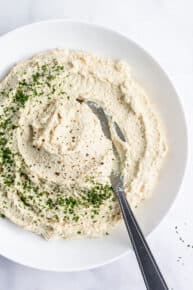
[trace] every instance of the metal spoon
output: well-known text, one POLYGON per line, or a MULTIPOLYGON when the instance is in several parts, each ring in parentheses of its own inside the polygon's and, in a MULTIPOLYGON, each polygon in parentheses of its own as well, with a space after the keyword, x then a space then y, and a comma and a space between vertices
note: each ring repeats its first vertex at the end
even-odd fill
MULTIPOLYGON (((119 203, 124 221, 138 262, 147 290, 164 290, 169 289, 167 286, 165 281, 151 252, 151 251, 139 226, 128 202, 125 195, 123 177, 121 173, 120 167, 118 165, 118 169, 116 171, 111 173, 111 182, 113 190, 119 202, 119 203)), ((111 137, 110 126, 109 122, 113 122, 114 129, 119 137, 123 142, 126 142, 124 135, 121 130, 117 123, 112 121, 112 118, 106 115, 103 108, 95 102, 91 101, 85 101, 91 109, 97 116, 101 122, 101 126, 107 138, 108 138, 112 141, 114 153, 115 157, 117 158, 118 164, 120 164, 120 157, 115 145, 114 145, 111 137)))

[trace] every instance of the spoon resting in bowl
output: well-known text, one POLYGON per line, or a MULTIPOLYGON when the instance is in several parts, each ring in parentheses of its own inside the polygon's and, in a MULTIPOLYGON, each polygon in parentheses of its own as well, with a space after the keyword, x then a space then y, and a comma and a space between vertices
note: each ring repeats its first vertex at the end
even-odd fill
POLYGON ((130 206, 126 198, 124 188, 124 178, 121 172, 121 167, 120 156, 111 136, 111 130, 113 129, 121 140, 121 141, 126 142, 126 140, 118 124, 112 120, 112 117, 108 116, 101 105, 93 101, 85 100, 80 99, 79 102, 85 102, 90 108, 97 116, 101 124, 101 126, 107 138, 111 139, 115 157, 117 161, 117 166, 116 171, 112 171, 110 176, 111 184, 113 190, 118 200, 124 221, 135 253, 146 287, 149 290, 164 290, 169 289, 162 275, 156 262, 150 249, 140 228, 138 224, 130 206))

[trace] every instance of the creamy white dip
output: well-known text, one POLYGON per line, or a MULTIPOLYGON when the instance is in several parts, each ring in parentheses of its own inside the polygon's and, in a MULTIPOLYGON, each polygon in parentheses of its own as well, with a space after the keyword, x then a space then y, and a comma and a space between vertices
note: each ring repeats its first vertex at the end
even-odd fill
POLYGON ((0 212, 15 223, 48 239, 61 237, 68 238, 79 236, 98 236, 109 232, 114 225, 120 220, 120 213, 118 204, 111 189, 110 175, 116 164, 116 159, 113 152, 112 143, 104 134, 99 120, 86 103, 77 99, 92 100, 101 105, 119 125, 126 138, 126 142, 122 142, 118 136, 113 135, 113 141, 121 155, 123 173, 127 197, 132 207, 138 206, 140 202, 150 196, 167 150, 165 134, 159 116, 144 91, 132 77, 128 63, 100 57, 89 53, 56 49, 48 52, 37 55, 31 59, 17 64, 0 84, 0 190, 0 212))

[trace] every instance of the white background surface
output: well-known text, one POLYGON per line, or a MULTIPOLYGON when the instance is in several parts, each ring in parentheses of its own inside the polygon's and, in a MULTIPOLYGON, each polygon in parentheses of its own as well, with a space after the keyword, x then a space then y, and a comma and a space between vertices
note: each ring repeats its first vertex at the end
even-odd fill
MULTIPOLYGON (((148 240, 163 273, 171 289, 176 290, 193 290, 193 284, 193 185, 193 163, 193 93, 193 2, 180 0, 148 0, 144 1, 136 0, 51 0, 0 0, 0 35, 20 25, 49 18, 69 18, 87 20, 91 22, 98 23, 122 32, 145 48, 161 65, 173 82, 182 101, 184 108, 188 125, 190 146, 188 167, 180 193, 172 209, 166 218, 154 233, 150 236, 148 240), (175 231, 175 226, 178 226, 179 236, 175 231), (180 235, 184 239, 184 243, 179 240, 180 235), (179 262, 177 257, 182 257, 179 262), (188 243, 192 247, 187 247, 188 243)), ((44 272, 26 268, 0 257, 0 290, 88 290, 108 289, 125 290, 145 290, 134 255, 130 253, 129 255, 114 263, 95 270, 77 273, 56 273, 44 272)))

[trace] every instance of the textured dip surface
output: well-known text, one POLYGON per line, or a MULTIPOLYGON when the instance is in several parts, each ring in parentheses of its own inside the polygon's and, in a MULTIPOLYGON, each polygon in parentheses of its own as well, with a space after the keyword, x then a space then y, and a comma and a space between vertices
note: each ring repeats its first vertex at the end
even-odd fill
POLYGON ((150 101, 143 90, 132 77, 128 64, 124 62, 96 56, 89 53, 56 49, 51 51, 34 56, 33 58, 17 64, 0 83, 0 212, 13 222, 48 239, 61 237, 66 238, 71 238, 79 236, 97 236, 108 233, 111 229, 120 219, 119 207, 111 188, 110 179, 110 174, 116 166, 116 159, 113 152, 112 143, 104 134, 99 119, 82 99, 94 101, 102 106, 119 125, 126 138, 126 142, 122 142, 116 134, 112 138, 121 156, 121 164, 127 197, 133 208, 150 196, 167 150, 165 135, 160 119, 150 101))

